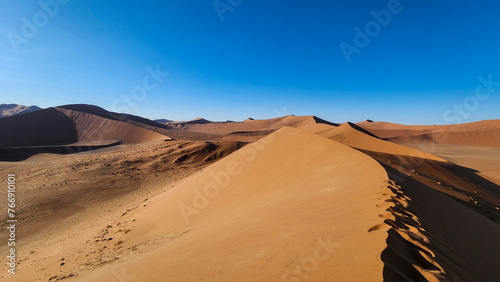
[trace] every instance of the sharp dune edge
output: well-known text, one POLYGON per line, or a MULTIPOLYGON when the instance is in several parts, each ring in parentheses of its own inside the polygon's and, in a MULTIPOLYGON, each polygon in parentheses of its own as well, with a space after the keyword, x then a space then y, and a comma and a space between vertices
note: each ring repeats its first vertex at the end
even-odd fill
POLYGON ((355 125, 350 123, 345 123, 338 127, 329 129, 324 131, 317 132, 317 134, 347 145, 354 148, 372 151, 388 153, 392 154, 432 159, 440 161, 445 161, 445 160, 436 156, 403 146, 382 140, 377 137, 371 136, 364 133, 358 128, 355 128, 355 125))
POLYGON ((360 280, 380 281, 382 277, 380 255, 384 247, 385 232, 367 232, 375 225, 382 223, 382 219, 377 216, 377 204, 381 203, 378 192, 387 185, 387 175, 381 166, 371 158, 346 146, 297 129, 284 128, 253 145, 249 145, 153 200, 149 206, 130 213, 120 221, 120 228, 132 229, 126 234, 113 234, 117 230, 109 230, 113 240, 123 241, 122 248, 141 248, 146 244, 151 251, 124 258, 123 262, 105 267, 85 277, 83 281, 107 281, 113 278, 113 272, 126 267, 128 275, 153 279, 164 277, 176 281, 222 280, 226 281, 243 280, 247 281, 264 280, 270 281, 309 278, 313 280, 328 279, 339 280, 355 273, 360 280), (296 267, 314 267, 314 271, 295 274, 296 267))
POLYGON ((378 160, 388 173, 390 180, 389 188, 392 193, 388 206, 386 223, 392 227, 387 240, 387 247, 381 256, 384 263, 384 278, 389 281, 446 279, 452 281, 494 281, 499 275, 495 265, 500 259, 500 215, 499 211, 500 201, 500 190, 497 185, 479 176, 472 170, 456 165, 436 156, 378 139, 362 133, 351 124, 347 123, 339 127, 318 133, 353 147, 378 160))
MULTIPOLYGON (((407 126, 374 122, 333 124, 312 116, 216 123, 201 119, 190 122, 175 122, 162 125, 139 117, 118 115, 90 105, 70 105, 0 119, 0 128, 18 130, 19 136, 0 137, 2 145, 42 146, 80 142, 104 143, 108 140, 120 140, 124 145, 72 155, 39 154, 21 162, 0 162, 0 171, 7 173, 13 168, 33 187, 21 192, 29 208, 22 211, 24 226, 19 242, 27 247, 21 250, 17 281, 56 281, 60 280, 103 281, 364 281, 496 281, 500 274, 497 265, 500 260, 500 188, 495 180, 499 172, 486 166, 484 152, 496 152, 491 148, 470 146, 484 143, 481 136, 493 137, 488 146, 497 146, 497 120, 451 126, 439 126, 439 134, 451 137, 438 139, 417 137, 423 134, 430 136, 437 130, 432 126, 407 126), (174 141, 164 135, 168 132, 183 138, 196 139, 200 141, 174 141), (48 179, 59 179, 54 187, 41 186, 48 179), (456 160, 480 171, 458 165, 448 160, 456 160), (434 146, 420 146, 423 139, 434 146), (430 148, 426 154, 418 148, 430 148)), ((3 273, 0 280, 9 280, 3 273)))
POLYGON ((260 120, 248 119, 242 122, 211 122, 202 119, 203 123, 199 120, 195 120, 188 122, 181 122, 167 123, 167 124, 179 129, 188 131, 204 133, 219 134, 223 135, 238 132, 258 132, 272 130, 276 130, 284 126, 294 127, 309 131, 318 131, 321 129, 326 129, 335 124, 326 121, 313 116, 294 116, 290 115, 287 116, 271 119, 260 120))

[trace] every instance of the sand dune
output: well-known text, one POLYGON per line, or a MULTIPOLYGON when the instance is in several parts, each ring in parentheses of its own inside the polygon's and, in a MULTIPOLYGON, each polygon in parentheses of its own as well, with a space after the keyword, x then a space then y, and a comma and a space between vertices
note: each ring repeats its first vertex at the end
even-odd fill
POLYGON ((300 128, 310 131, 319 131, 322 125, 337 125, 313 116, 294 116, 290 115, 287 116, 271 119, 258 120, 248 119, 242 122, 212 122, 202 119, 200 119, 188 122, 183 122, 167 123, 167 125, 172 127, 172 128, 194 132, 217 134, 228 134, 236 132, 254 132, 261 131, 276 130, 284 126, 300 128))
MULTIPOLYGON (((80 112, 63 108, 51 108, 20 115, 5 118, 0 120, 0 131, 10 133, 0 135, 0 147, 4 151, 11 147, 16 147, 15 152, 19 151, 19 147, 39 147, 28 149, 34 153, 47 152, 59 153, 66 151, 58 149, 66 149, 75 147, 77 150, 86 148, 91 149, 95 147, 102 147, 103 144, 97 144, 95 143, 118 144, 134 144, 169 139, 169 137, 135 126, 122 122, 95 115, 80 112), (64 146, 60 148, 55 148, 58 146, 64 146)), ((5 153, 2 159, 8 155, 12 155, 12 150, 5 153)), ((28 150, 25 150, 22 155, 25 156, 28 150)), ((68 151, 73 153, 73 149, 68 151)))
POLYGON ((78 137, 78 141, 92 141, 113 139, 117 139, 121 141, 125 144, 131 144, 148 142, 167 139, 170 139, 163 135, 135 126, 122 122, 103 118, 93 115, 76 111, 69 110, 62 108, 55 108, 67 116, 73 121, 78 137))
POLYGON ((494 265, 500 258, 500 187, 476 174, 474 170, 462 167, 426 153, 381 140, 363 133, 351 124, 347 123, 337 128, 320 133, 359 150, 376 159, 386 170, 391 181, 387 193, 390 197, 385 206, 387 210, 385 223, 392 228, 388 231, 387 246, 381 257, 384 263, 384 279, 390 281, 418 281, 422 280, 439 281, 494 281, 499 274, 494 265))
MULTIPOLYGON (((108 111, 102 108, 93 105, 81 104, 76 104, 72 105, 66 105, 58 107, 70 110, 93 115, 116 121, 118 121, 143 128, 174 139, 194 141, 223 141, 223 135, 212 133, 206 133, 194 132, 183 130, 173 130, 171 125, 170 127, 162 123, 138 116, 129 114, 119 113, 108 111)), ((244 140, 227 140, 230 141, 246 141, 244 140)), ((244 139, 243 137, 238 139, 244 139)))
POLYGON ((249 145, 153 200, 147 206, 125 215, 105 236, 100 248, 107 246, 101 256, 115 255, 120 250, 134 249, 116 263, 98 269, 84 277, 83 281, 108 281, 125 268, 127 276, 140 280, 144 277, 174 281, 222 280, 268 281, 303 279, 336 281, 355 276, 364 281, 380 281, 382 277, 382 264, 379 257, 385 245, 385 232, 367 232, 370 228, 382 222, 376 205, 380 202, 378 192, 387 185, 387 176, 381 166, 363 154, 338 143, 297 129, 283 128, 253 145, 249 145), (117 229, 131 230, 125 234, 117 229), (106 237, 112 237, 113 241, 106 241, 106 237), (354 177, 362 173, 364 178, 354 177))
POLYGON ((37 149, 78 145, 108 146, 113 143, 116 147, 69 155, 40 154, 25 161, 0 163, 0 171, 8 173, 15 169, 28 187, 21 192, 24 205, 20 210, 23 226, 19 235, 23 247, 20 251, 19 281, 77 280, 82 281, 236 281, 496 281, 499 274, 496 264, 500 259, 500 191, 497 164, 497 148, 439 143, 485 144, 480 138, 489 138, 489 147, 497 143, 498 120, 450 126, 408 126, 374 122, 333 124, 312 116, 304 117, 287 116, 277 119, 219 123, 201 119, 163 124, 139 117, 119 114, 89 105, 70 105, 12 117, 0 119, 0 129, 13 130, 17 135, 1 136, 0 142, 37 149), (166 132, 184 140, 167 140, 166 132), (236 142, 213 142, 224 139, 236 142))
POLYGON ((0 161, 20 161, 41 153, 66 154, 71 154, 116 146, 122 144, 127 145, 171 139, 166 136, 134 125, 116 120, 104 110, 98 107, 90 107, 96 115, 57 107, 37 111, 21 115, 0 119, 0 130, 9 133, 0 135, 0 161))
POLYGON ((357 149, 361 149, 371 151, 388 153, 392 154, 424 158, 432 159, 441 161, 445 160, 435 156, 424 152, 383 140, 359 127, 357 125, 350 123, 345 123, 338 127, 318 132, 317 134, 344 144, 357 149))
POLYGON ((187 122, 179 121, 174 121, 162 122, 154 121, 134 115, 111 112, 96 106, 83 104, 76 104, 61 106, 57 109, 64 109, 93 115, 107 119, 127 123, 136 126, 164 135, 168 136, 174 139, 200 141, 208 140, 213 141, 229 141, 254 142, 280 128, 284 126, 288 126, 302 129, 311 132, 315 132, 328 129, 332 126, 338 125, 314 116, 286 116, 272 119, 256 120, 250 118, 242 122, 213 122, 200 117, 187 122))
POLYGON ((358 123, 359 126, 382 138, 387 138, 392 141, 397 143, 426 142, 475 146, 481 146, 500 147, 500 120, 487 120, 483 121, 452 125, 426 126, 411 126, 382 122, 364 122, 358 123))
MULTIPOLYGON (((0 162, 0 173, 5 174, 15 172, 20 182, 17 196, 23 203, 16 209, 20 226, 17 231, 19 264, 18 271, 14 277, 9 277, 4 264, 0 276, 0 281, 56 281, 71 273, 65 274, 67 270, 79 269, 83 270, 105 263, 92 261, 88 266, 89 257, 79 257, 82 246, 93 246, 87 244, 95 241, 95 236, 110 223, 129 211, 144 205, 146 200, 164 192, 181 180, 237 150, 242 145, 234 142, 166 141, 127 145, 121 145, 111 150, 102 149, 89 152, 67 155, 39 154, 21 162, 0 162)), ((0 240, 7 241, 8 232, 3 224, 0 234, 0 240)), ((0 253, 7 253, 7 244, 1 244, 0 253)), ((0 196, 7 198, 6 190, 0 190, 0 196)))
POLYGON ((425 125, 406 125, 394 123, 386 122, 380 122, 364 121, 355 124, 378 136, 381 138, 389 138, 403 136, 414 135, 418 135, 431 132, 439 126, 425 125))
POLYGON ((415 281, 426 279, 453 281, 496 281, 498 271, 495 265, 500 259, 500 215, 499 211, 500 201, 500 190, 498 186, 475 174, 472 170, 446 162, 441 162, 429 159, 419 159, 402 156, 365 151, 379 161, 387 171, 390 179, 395 183, 390 186, 392 194, 386 221, 391 227, 388 233, 387 246, 382 255, 384 263, 384 277, 390 281, 400 281, 404 280, 415 281))
POLYGON ((431 142, 439 144, 452 144, 474 146, 500 147, 500 127, 493 129, 476 130, 452 131, 454 132, 442 131, 413 136, 409 136, 397 137, 389 139, 393 142, 404 144, 415 142, 431 142))
POLYGON ((130 114, 120 113, 111 112, 99 107, 93 105, 83 104, 72 104, 70 105, 65 105, 57 107, 79 112, 95 115, 101 117, 108 119, 119 121, 142 127, 149 127, 145 129, 149 129, 152 127, 157 127, 162 125, 159 123, 143 117, 130 114))
POLYGON ((369 158, 335 142, 299 130, 286 127, 228 157, 152 201, 150 205, 130 213, 116 224, 129 231, 125 233, 108 228, 99 250, 112 249, 104 257, 124 251, 118 262, 96 270, 84 277, 84 281, 105 281, 123 272, 129 277, 169 278, 173 280, 252 280, 252 276, 267 281, 279 280, 292 281, 303 279, 319 280, 402 281, 494 281, 497 272, 494 265, 500 258, 500 240, 499 187, 475 174, 472 170, 455 165, 437 157, 423 153, 416 157, 412 149, 381 140, 350 124, 345 124, 328 132, 343 135, 342 143, 350 145, 378 161, 384 170, 369 158), (314 257, 315 248, 329 235, 335 250, 321 261, 314 257), (119 241, 109 244, 108 237, 119 241), (158 215, 167 216, 159 223, 158 215), (387 153, 393 149, 397 154, 387 153))

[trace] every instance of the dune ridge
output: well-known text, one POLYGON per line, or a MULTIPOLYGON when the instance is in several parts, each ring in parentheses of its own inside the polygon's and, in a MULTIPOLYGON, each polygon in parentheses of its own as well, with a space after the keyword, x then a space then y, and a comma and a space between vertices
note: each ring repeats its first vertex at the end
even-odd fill
POLYGON ((371 133, 363 132, 364 130, 351 123, 345 123, 337 127, 328 129, 323 131, 317 132, 317 134, 344 144, 353 148, 394 154, 399 155, 418 157, 432 159, 440 161, 445 161, 445 160, 436 156, 414 149, 407 147, 383 140, 371 133))
POLYGON ((177 122, 167 123, 166 125, 176 129, 202 133, 220 134, 222 135, 237 132, 256 132, 261 131, 276 130, 282 127, 286 126, 304 129, 309 131, 314 130, 319 130, 322 126, 331 125, 335 126, 336 124, 326 121, 314 116, 294 116, 291 115, 270 119, 257 120, 253 119, 248 119, 242 122, 212 122, 202 119, 204 121, 196 120, 188 122, 177 122))
POLYGON ((459 166, 428 154, 407 154, 408 150, 399 148, 389 150, 385 140, 384 146, 378 145, 380 139, 366 135, 362 136, 343 125, 342 142, 354 147, 377 160, 387 171, 390 181, 388 187, 391 193, 386 205, 385 223, 391 227, 388 232, 387 245, 381 257, 384 262, 384 279, 391 281, 441 281, 445 280, 454 281, 494 281, 497 274, 494 263, 500 260, 500 217, 500 187, 476 174, 473 170, 459 166))
POLYGON ((113 228, 103 238, 111 237, 121 243, 119 249, 137 248, 137 252, 114 263, 96 270, 83 277, 83 281, 106 281, 113 277, 112 273, 124 268, 130 277, 146 277, 176 280, 241 280, 250 281, 256 277, 263 280, 289 280, 305 278, 314 280, 346 278, 354 274, 369 281, 381 281, 383 264, 379 257, 385 245, 383 232, 367 232, 371 227, 383 221, 376 215, 379 190, 387 185, 387 176, 382 167, 369 157, 344 145, 301 130, 285 127, 256 143, 245 147, 213 165, 153 200, 148 206, 129 213, 118 222, 121 229, 132 229, 126 235, 113 228), (224 171, 231 176, 217 193, 213 186, 218 176, 222 184, 224 171), (351 176, 363 172, 363 179, 351 176), (198 193, 210 193, 199 198, 198 193), (181 213, 183 206, 188 215, 181 213), (316 248, 319 252, 318 257, 314 256, 316 248), (314 267, 307 265, 310 260, 314 267), (206 202, 200 199, 207 196, 206 202))
POLYGON ((390 179, 387 192, 381 194, 386 197, 386 212, 380 215, 390 228, 387 233, 387 246, 381 256, 384 263, 384 280, 391 281, 462 281, 494 281, 496 273, 494 262, 500 260, 500 238, 494 234, 500 234, 500 187, 476 174, 473 170, 456 165, 433 155, 385 141, 372 134, 367 134, 352 124, 347 123, 335 128, 317 133, 362 151, 377 160, 386 170, 390 179), (470 244, 475 241, 481 237, 480 243, 470 244), (490 244, 495 244, 493 250, 490 244))

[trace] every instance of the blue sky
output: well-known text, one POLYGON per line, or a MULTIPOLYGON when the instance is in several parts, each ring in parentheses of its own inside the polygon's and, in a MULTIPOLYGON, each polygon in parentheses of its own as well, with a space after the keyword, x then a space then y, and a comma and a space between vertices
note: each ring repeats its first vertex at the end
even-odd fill
POLYGON ((285 114, 316 115, 334 122, 357 121, 368 119, 413 124, 441 124, 499 118, 500 100, 500 83, 483 86, 481 100, 474 93, 481 83, 478 77, 500 82, 500 26, 498 1, 365 1, 280 1, 219 0, 213 1, 110 1, 46 0, 39 1, 16 0, 2 0, 0 12, 0 103, 15 103, 45 107, 78 103, 94 104, 109 110, 119 110, 151 118, 187 120, 200 116, 214 120, 243 120, 248 117, 269 118, 285 114), (169 74, 158 81, 149 79, 148 67, 169 74), (370 41, 356 45, 357 26, 370 41), (343 42, 358 51, 346 57, 340 47, 343 42), (372 12, 382 15, 377 23, 372 12))

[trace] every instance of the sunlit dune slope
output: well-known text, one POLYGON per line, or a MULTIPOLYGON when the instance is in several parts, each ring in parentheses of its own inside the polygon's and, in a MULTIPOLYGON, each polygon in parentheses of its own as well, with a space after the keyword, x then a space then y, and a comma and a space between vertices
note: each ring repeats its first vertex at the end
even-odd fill
POLYGON ((382 219, 376 215, 384 211, 376 207, 381 188, 387 186, 387 175, 383 168, 371 158, 342 144, 301 130, 285 127, 253 144, 247 146, 211 166, 151 201, 151 203, 128 214, 117 223, 122 230, 131 230, 125 233, 112 228, 106 236, 113 237, 108 248, 130 248, 129 255, 110 265, 97 269, 84 277, 83 281, 110 281, 115 273, 123 273, 138 281, 162 280, 167 281, 197 281, 201 280, 240 281, 273 281, 305 279, 337 281, 357 277, 362 281, 382 281, 382 264, 380 255, 385 246, 386 232, 367 232, 378 229, 382 219))

